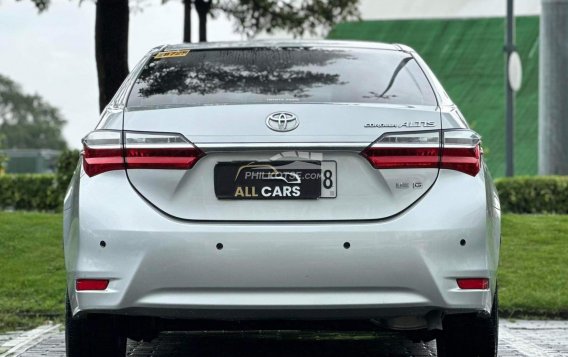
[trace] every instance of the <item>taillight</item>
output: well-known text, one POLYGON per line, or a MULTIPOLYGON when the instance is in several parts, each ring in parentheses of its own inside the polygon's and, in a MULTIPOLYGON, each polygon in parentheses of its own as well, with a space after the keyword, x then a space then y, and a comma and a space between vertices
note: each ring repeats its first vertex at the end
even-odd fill
POLYGON ((123 169, 179 169, 184 170, 192 168, 195 164, 204 154, 201 150, 186 139, 183 135, 174 133, 158 133, 124 132, 124 146, 121 131, 102 130, 92 132, 83 139, 84 150, 83 155, 83 165, 87 176, 93 176, 107 171, 123 169))
POLYGON ((124 168, 124 160, 122 154, 121 131, 99 130, 101 131, 94 131, 87 135, 83 140, 83 165, 85 173, 91 177, 108 171, 122 169, 124 168))
POLYGON ((481 164, 481 152, 480 145, 481 139, 478 134, 470 130, 448 130, 443 132, 444 140, 443 150, 441 162, 441 168, 455 170, 463 172, 475 177, 480 170, 481 164))
POLYGON ((445 130, 441 131, 428 131, 412 133, 390 133, 382 136, 361 153, 371 164, 374 168, 379 169, 424 168, 440 168, 460 171, 475 177, 480 169, 480 136, 471 130, 445 130))

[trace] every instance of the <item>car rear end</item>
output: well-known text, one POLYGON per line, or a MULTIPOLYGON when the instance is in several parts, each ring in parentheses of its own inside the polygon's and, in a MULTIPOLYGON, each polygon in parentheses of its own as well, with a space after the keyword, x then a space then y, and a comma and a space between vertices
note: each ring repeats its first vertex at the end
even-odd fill
POLYGON ((500 229, 498 200, 483 161, 479 136, 468 128, 456 107, 438 90, 439 84, 417 54, 395 45, 317 42, 167 47, 153 50, 135 69, 104 113, 96 130, 85 136, 83 156, 65 201, 65 250, 70 313, 78 318, 99 314, 158 319, 181 319, 198 323, 217 321, 295 321, 360 320, 391 329, 425 331, 441 329, 444 315, 471 313, 490 315, 495 291, 500 229))

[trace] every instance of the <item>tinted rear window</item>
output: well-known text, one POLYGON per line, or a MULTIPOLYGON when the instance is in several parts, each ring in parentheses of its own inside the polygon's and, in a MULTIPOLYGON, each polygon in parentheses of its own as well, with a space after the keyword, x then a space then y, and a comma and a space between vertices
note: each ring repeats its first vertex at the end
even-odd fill
POLYGON ((414 59, 405 52, 384 50, 354 50, 315 48, 255 48, 245 49, 195 50, 175 57, 152 58, 142 71, 131 92, 128 102, 129 107, 272 103, 383 103, 413 105, 437 105, 434 93, 425 76, 414 59))

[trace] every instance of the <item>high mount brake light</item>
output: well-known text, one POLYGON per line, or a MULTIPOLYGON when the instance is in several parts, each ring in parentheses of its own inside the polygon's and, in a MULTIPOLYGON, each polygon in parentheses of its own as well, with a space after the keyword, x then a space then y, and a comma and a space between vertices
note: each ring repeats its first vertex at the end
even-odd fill
POLYGON ((374 168, 379 169, 424 168, 438 168, 456 170, 475 177, 480 170, 480 136, 471 130, 445 130, 440 133, 439 131, 428 131, 413 133, 399 133, 385 134, 361 153, 371 164, 374 168))
POLYGON ((83 163, 84 169, 88 176, 93 176, 107 171, 123 169, 177 169, 184 170, 191 169, 200 158, 205 155, 202 151, 186 139, 183 135, 174 133, 154 133, 124 132, 124 147, 121 131, 102 130, 92 132, 83 139, 84 150, 83 155, 83 163))

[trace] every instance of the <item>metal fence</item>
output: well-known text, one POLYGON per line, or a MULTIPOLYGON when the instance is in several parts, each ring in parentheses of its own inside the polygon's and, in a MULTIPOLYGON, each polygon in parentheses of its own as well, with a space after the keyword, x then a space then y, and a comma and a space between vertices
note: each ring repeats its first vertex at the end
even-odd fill
POLYGON ((2 151, 7 157, 7 161, 4 166, 6 173, 47 173, 54 172, 56 169, 57 160, 61 153, 61 151, 48 149, 8 149, 2 151))

